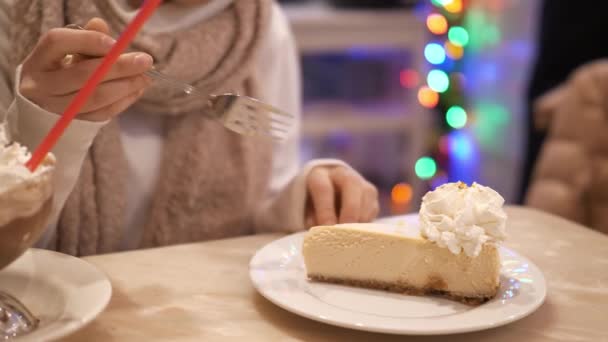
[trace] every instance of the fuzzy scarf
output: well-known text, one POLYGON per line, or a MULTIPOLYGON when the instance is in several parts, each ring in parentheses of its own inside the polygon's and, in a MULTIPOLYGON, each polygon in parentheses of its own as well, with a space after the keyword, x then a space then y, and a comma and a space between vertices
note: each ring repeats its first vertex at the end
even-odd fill
MULTIPOLYGON (((247 234, 252 231, 252 218, 259 205, 259 197, 268 185, 271 161, 271 145, 265 141, 236 135, 202 114, 207 110, 206 98, 178 93, 160 83, 153 85, 135 107, 150 115, 165 115, 165 135, 162 167, 140 246, 149 247, 247 234)), ((212 18, 177 32, 161 33, 139 33, 132 48, 151 54, 159 70, 196 86, 210 94, 233 92, 256 96, 257 92, 253 63, 267 29, 271 6, 270 0, 236 0, 233 4, 212 18)), ((63 208, 54 239, 54 249, 64 253, 80 256, 117 251, 124 236, 128 166, 125 157, 118 124, 115 120, 104 127, 96 138, 84 163, 78 183, 63 208)), ((11 41, 16 42, 12 60, 15 67, 20 64, 43 34, 50 29, 73 23, 82 25, 95 16, 107 21, 115 37, 128 25, 117 13, 118 2, 105 0, 20 0, 15 2, 11 41)))

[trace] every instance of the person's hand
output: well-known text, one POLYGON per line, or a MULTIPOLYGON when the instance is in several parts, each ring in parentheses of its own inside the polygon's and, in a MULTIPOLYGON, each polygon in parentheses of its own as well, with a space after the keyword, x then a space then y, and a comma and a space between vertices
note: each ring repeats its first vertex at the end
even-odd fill
POLYGON ((307 179, 307 187, 309 198, 307 212, 307 226, 324 225, 330 225, 338 223, 369 222, 376 218, 379 212, 378 192, 376 188, 353 169, 343 166, 320 166, 312 169, 307 179))
MULTIPOLYGON (((109 30, 107 25, 102 19, 92 19, 85 27, 86 31, 63 28, 52 29, 41 38, 33 50, 24 61, 19 91, 23 96, 49 112, 62 113, 93 72, 101 63, 102 57, 108 53, 115 42, 108 34, 109 30), (68 64, 64 63, 67 55, 77 56, 68 64)), ((152 57, 147 54, 138 52, 122 54, 97 88, 79 114, 77 118, 92 121, 105 121, 124 111, 140 97, 152 81, 142 73, 152 68, 152 57)))

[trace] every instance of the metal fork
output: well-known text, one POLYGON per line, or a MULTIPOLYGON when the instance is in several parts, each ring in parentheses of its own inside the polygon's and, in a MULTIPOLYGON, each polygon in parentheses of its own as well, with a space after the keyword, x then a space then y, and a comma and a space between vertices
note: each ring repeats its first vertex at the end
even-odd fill
MULTIPOLYGON (((227 128, 239 134, 249 136, 264 136, 272 138, 276 140, 284 140, 287 136, 294 116, 259 100, 246 96, 237 94, 227 93, 228 94, 214 95, 207 96, 212 111, 207 112, 209 116, 221 122, 227 128)), ((163 73, 153 68, 145 73, 147 76, 170 85, 175 89, 183 92, 188 95, 195 96, 204 96, 197 87, 178 80, 163 73)), ((75 24, 70 24, 65 28, 84 30, 84 28, 75 24)))

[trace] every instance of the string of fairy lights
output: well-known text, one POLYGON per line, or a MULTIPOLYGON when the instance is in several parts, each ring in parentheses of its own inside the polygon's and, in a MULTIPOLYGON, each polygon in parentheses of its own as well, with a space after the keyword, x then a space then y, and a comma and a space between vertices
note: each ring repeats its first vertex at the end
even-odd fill
POLYGON ((447 134, 451 130, 457 130, 465 127, 468 120, 464 96, 462 92, 464 77, 461 71, 466 47, 469 41, 469 35, 466 29, 462 26, 464 21, 464 8, 462 0, 430 0, 433 9, 426 19, 426 25, 432 36, 431 41, 424 47, 424 55, 431 68, 426 77, 426 84, 421 87, 418 92, 418 99, 421 105, 427 108, 435 109, 442 116, 441 135, 432 148, 430 156, 423 156, 416 162, 414 170, 418 178, 431 181, 436 178, 436 183, 445 181, 445 171, 448 167, 449 159, 448 148, 446 148, 447 134))
MULTIPOLYGON (((425 22, 431 38, 424 48, 424 56, 430 67, 426 77, 417 91, 418 102, 425 108, 434 109, 440 116, 440 123, 438 132, 429 135, 429 154, 418 158, 414 166, 415 176, 426 182, 429 190, 448 181, 448 171, 452 153, 458 153, 458 143, 449 139, 451 132, 464 129, 470 121, 463 92, 465 78, 462 72, 466 48, 469 43, 469 33, 464 26, 465 8, 464 0, 429 0, 425 5, 427 9, 425 22)), ((402 183, 394 186, 391 195, 393 205, 401 205, 408 204, 412 198, 412 187, 408 184, 402 183)), ((411 88, 419 84, 420 77, 417 71, 409 69, 402 71, 400 78, 402 86, 406 88, 411 88)))

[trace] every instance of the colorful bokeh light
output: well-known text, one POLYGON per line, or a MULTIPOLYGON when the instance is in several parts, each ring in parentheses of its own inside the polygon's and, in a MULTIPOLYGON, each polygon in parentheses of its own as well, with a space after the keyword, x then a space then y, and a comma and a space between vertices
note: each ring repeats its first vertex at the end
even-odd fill
POLYGON ((450 0, 449 2, 444 5, 444 7, 448 12, 453 13, 458 13, 462 12, 463 8, 463 5, 462 0, 450 0))
POLYGON ((430 32, 437 35, 442 35, 446 33, 448 29, 448 24, 447 20, 443 15, 439 14, 432 14, 427 17, 426 24, 430 32))
POLYGON ((426 45, 424 52, 425 57, 429 63, 436 65, 441 64, 445 61, 446 57, 446 54, 444 49, 441 45, 434 43, 430 43, 426 45))
POLYGON ((464 48, 461 46, 456 45, 448 41, 448 42, 445 43, 445 49, 447 56, 448 56, 452 59, 457 60, 461 59, 464 55, 464 48))
POLYGON ((441 93, 445 92, 449 87, 450 82, 448 76, 445 72, 441 70, 435 69, 436 70, 431 70, 427 76, 427 83, 430 88, 435 91, 441 93))
POLYGON ((417 160, 415 164, 415 172, 417 176, 421 179, 426 180, 430 179, 436 174, 437 170, 437 166, 435 161, 433 158, 425 156, 417 160))
POLYGON ((416 71, 412 69, 405 69, 400 72, 400 83, 402 87, 407 88, 413 88, 417 86, 420 81, 420 77, 417 71, 416 71))
POLYGON ((399 183, 392 188, 391 195, 392 202, 396 204, 406 204, 410 202, 413 196, 413 187, 409 184, 403 183, 399 183))
POLYGON ((430 181, 431 185, 431 187, 433 190, 449 181, 448 176, 445 172, 441 171, 442 172, 438 172, 434 178, 430 181))
POLYGON ((448 38, 454 45, 463 47, 467 45, 469 41, 469 35, 467 31, 467 30, 462 27, 458 26, 454 26, 449 29, 448 34, 448 38))
POLYGON ((452 3, 455 0, 431 0, 431 3, 438 7, 444 7, 452 3))
POLYGON ((501 38, 501 33, 498 27, 494 25, 490 25, 492 26, 488 26, 486 31, 485 32, 484 36, 484 40, 489 44, 493 45, 498 44, 501 38))
POLYGON ((448 109, 446 116, 446 121, 451 128, 458 129, 465 127, 467 122, 467 113, 462 107, 458 106, 453 106, 448 109))
POLYGON ((478 103, 474 105, 475 120, 475 124, 473 127, 475 135, 483 149, 495 151, 499 150, 504 142, 497 138, 497 137, 506 135, 501 134, 509 123, 511 115, 506 107, 497 103, 478 103))
POLYGON ((439 94, 428 87, 425 86, 420 88, 417 95, 419 103, 424 107, 428 108, 432 108, 436 107, 439 101, 439 94))
POLYGON ((467 11, 466 19, 464 24, 469 34, 469 49, 474 52, 479 51, 488 46, 496 45, 500 42, 502 34, 496 23, 489 19, 489 16, 480 9, 476 8, 472 8, 467 11))
MULTIPOLYGON (((449 133, 434 132, 434 137, 430 139, 437 142, 437 154, 422 157, 416 161, 414 168, 417 177, 426 181, 429 186, 434 188, 452 179, 452 173, 460 170, 459 178, 465 171, 473 175, 473 170, 469 166, 474 164, 476 149, 476 141, 465 127, 469 126, 474 129, 478 126, 475 122, 476 115, 470 117, 461 104, 466 80, 461 72, 465 49, 473 51, 480 46, 490 44, 498 40, 501 34, 497 27, 476 31, 468 24, 472 21, 467 18, 470 9, 464 14, 465 0, 426 0, 436 7, 426 18, 426 25, 429 31, 436 36, 425 46, 424 55, 427 62, 434 66, 426 76, 427 87, 421 87, 418 92, 418 99, 422 105, 428 108, 435 108, 441 103, 441 110, 447 109, 444 113, 449 133), (454 168, 453 163, 464 166, 454 168), (438 43, 439 35, 443 41, 438 43), (445 168, 450 168, 447 174, 445 168)), ((397 184, 391 194, 394 206, 401 201, 411 200, 408 193, 402 188, 402 184, 397 184)), ((476 23, 485 22, 485 18, 477 17, 476 23)), ((503 115, 493 115, 498 118, 503 115)))
POLYGON ((450 153, 452 157, 455 161, 462 162, 466 162, 470 161, 473 156, 475 150, 473 141, 470 135, 465 133, 464 131, 453 131, 449 136, 450 153))

